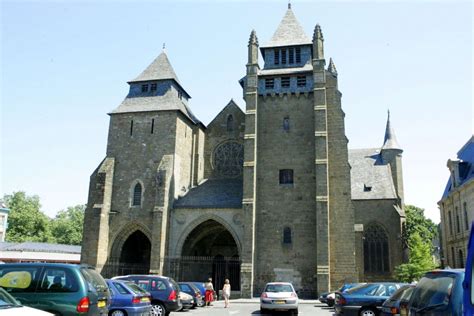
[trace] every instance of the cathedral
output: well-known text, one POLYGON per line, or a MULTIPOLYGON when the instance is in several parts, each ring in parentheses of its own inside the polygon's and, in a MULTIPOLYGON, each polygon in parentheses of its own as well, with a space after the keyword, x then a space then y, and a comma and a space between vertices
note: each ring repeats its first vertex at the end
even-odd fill
POLYGON ((129 82, 129 92, 121 104, 111 112, 106 154, 90 178, 89 196, 84 222, 82 262, 93 265, 105 276, 139 273, 164 274, 180 281, 203 281, 212 276, 215 287, 221 288, 225 278, 230 279, 235 296, 250 297, 259 295, 267 281, 291 281, 302 297, 315 297, 318 293, 339 287, 343 282, 392 280, 394 267, 404 262, 406 253, 401 238, 405 216, 403 208, 402 150, 397 141, 389 117, 381 143, 369 149, 348 149, 336 67, 332 60, 325 57, 323 32, 317 24, 311 38, 306 35, 289 4, 288 9, 271 39, 260 45, 255 30, 250 34, 245 75, 238 81, 243 89, 244 111, 232 99, 206 127, 190 110, 190 95, 180 81, 164 51, 137 77, 129 82))

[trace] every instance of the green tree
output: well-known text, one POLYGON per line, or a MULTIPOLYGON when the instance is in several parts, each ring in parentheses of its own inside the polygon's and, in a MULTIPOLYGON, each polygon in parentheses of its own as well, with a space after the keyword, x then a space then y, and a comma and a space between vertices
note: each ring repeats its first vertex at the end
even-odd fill
POLYGON ((414 232, 409 238, 410 257, 408 263, 399 265, 395 269, 395 275, 400 281, 405 282, 411 282, 420 279, 425 272, 432 270, 435 266, 431 254, 431 244, 424 241, 420 236, 418 232, 414 232))
POLYGON ((10 210, 8 218, 8 226, 6 234, 6 241, 13 242, 24 242, 28 241, 39 242, 50 242, 52 239, 50 228, 50 218, 42 212, 40 210, 41 206, 40 201, 38 196, 27 196, 25 192, 19 191, 20 192, 15 192, 11 195, 5 195, 3 199, 10 210))
POLYGON ((426 272, 434 268, 435 266, 432 257, 433 248, 432 243, 433 239, 437 237, 437 227, 431 220, 426 218, 424 214, 424 209, 410 205, 405 206, 406 220, 403 227, 403 236, 402 238, 405 245, 409 250, 410 254, 408 263, 402 264, 396 267, 394 271, 395 277, 404 282, 411 282, 418 279, 426 272))
POLYGON ((56 242, 61 244, 65 244, 80 245, 82 241, 83 226, 85 207, 85 205, 78 205, 71 207, 69 207, 65 210, 60 211, 52 221, 52 234, 56 242))

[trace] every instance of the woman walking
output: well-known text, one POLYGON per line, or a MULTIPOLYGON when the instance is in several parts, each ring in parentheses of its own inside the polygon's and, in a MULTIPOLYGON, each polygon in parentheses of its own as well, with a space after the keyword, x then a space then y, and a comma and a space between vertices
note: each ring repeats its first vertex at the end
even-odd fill
POLYGON ((223 307, 227 308, 229 305, 229 301, 231 289, 230 283, 229 279, 225 279, 225 281, 224 285, 222 289, 222 294, 224 298, 225 302, 225 306, 223 307))
POLYGON ((209 278, 207 282, 205 284, 205 305, 207 306, 211 306, 211 302, 215 299, 213 299, 214 290, 212 282, 212 278, 209 278))

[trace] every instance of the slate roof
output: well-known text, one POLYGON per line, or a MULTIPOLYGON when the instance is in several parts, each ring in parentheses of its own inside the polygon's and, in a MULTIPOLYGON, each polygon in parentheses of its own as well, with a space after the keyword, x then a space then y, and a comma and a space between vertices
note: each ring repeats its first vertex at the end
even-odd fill
POLYGON ((290 6, 287 11, 270 41, 266 44, 262 46, 262 48, 275 47, 289 46, 298 45, 310 45, 313 43, 310 39, 305 33, 303 29, 297 20, 290 6))
POLYGON ((144 81, 159 80, 172 79, 179 83, 180 83, 176 74, 169 60, 165 51, 161 51, 163 52, 137 77, 129 82, 137 82, 144 81))
POLYGON ((302 67, 282 68, 272 69, 261 69, 258 74, 263 76, 266 75, 281 75, 299 73, 305 72, 309 72, 313 71, 313 69, 312 65, 308 63, 309 64, 306 64, 302 67))
MULTIPOLYGON (((461 159, 462 167, 460 165, 460 181, 459 186, 461 186, 467 182, 474 179, 474 134, 463 147, 457 152, 457 157, 460 161, 461 159)), ((449 177, 442 196, 442 199, 446 198, 449 194, 452 188, 452 184, 451 177, 449 177)))
POLYGON ((0 251, 17 251, 40 252, 66 253, 75 254, 81 254, 81 246, 70 245, 56 244, 42 243, 34 242, 12 243, 14 242, 0 242, 0 251))
POLYGON ((378 149, 353 149, 349 151, 349 161, 351 168, 351 195, 353 200, 380 199, 397 199, 397 197, 389 165, 382 162, 378 149))
POLYGON ((109 114, 113 114, 135 112, 163 111, 171 110, 175 110, 180 111, 192 121, 197 124, 201 122, 197 118, 186 105, 185 103, 175 96, 171 94, 166 94, 162 96, 148 96, 126 97, 118 107, 109 114))
POLYGON ((183 87, 178 78, 168 58, 165 50, 163 50, 159 56, 136 78, 127 83, 133 83, 146 81, 169 80, 174 80, 180 87, 189 98, 190 96, 187 92, 183 87))
POLYGON ((242 179, 209 179, 192 189, 184 196, 174 202, 174 208, 242 208, 243 187, 243 183, 242 179))
POLYGON ((382 147, 382 149, 396 149, 401 150, 401 146, 399 145, 395 135, 395 132, 391 124, 390 119, 390 112, 388 112, 388 116, 387 121, 385 134, 384 139, 384 143, 382 147))

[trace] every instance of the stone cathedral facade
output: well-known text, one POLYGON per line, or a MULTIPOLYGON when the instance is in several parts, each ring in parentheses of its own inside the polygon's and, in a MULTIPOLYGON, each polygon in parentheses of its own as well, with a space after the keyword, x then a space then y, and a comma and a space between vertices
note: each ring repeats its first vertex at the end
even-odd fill
POLYGON ((250 35, 245 76, 239 82, 243 90, 244 112, 232 99, 206 127, 190 110, 190 96, 174 71, 164 50, 135 80, 129 80, 130 90, 123 102, 111 112, 106 156, 91 176, 88 203, 85 216, 82 261, 95 266, 106 276, 130 273, 160 273, 181 280, 204 280, 211 275, 218 289, 225 278, 230 278, 233 289, 243 297, 258 295, 267 281, 291 281, 303 296, 314 297, 317 293, 338 287, 343 282, 356 281, 390 280, 395 266, 405 261, 401 238, 404 219, 403 203, 402 148, 398 145, 389 117, 383 142, 374 148, 349 150, 344 125, 345 115, 341 107, 341 93, 338 89, 338 76, 334 62, 325 58, 323 33, 317 24, 311 39, 307 37, 290 6, 273 36, 265 45, 260 45, 255 30, 250 35))

